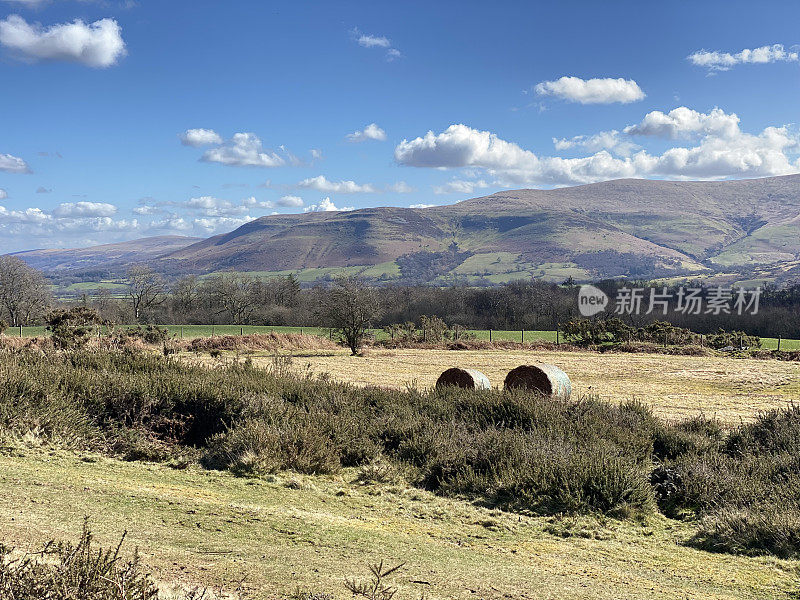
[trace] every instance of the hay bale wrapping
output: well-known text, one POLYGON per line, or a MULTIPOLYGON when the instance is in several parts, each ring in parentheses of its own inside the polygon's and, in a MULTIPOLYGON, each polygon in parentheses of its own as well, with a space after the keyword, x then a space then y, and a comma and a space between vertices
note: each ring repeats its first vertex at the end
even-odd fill
POLYGON ((488 377, 479 371, 472 369, 466 369, 454 367, 446 370, 441 374, 436 383, 437 388, 448 386, 457 387, 466 389, 483 390, 491 389, 491 385, 488 377))
POLYGON ((546 396, 569 399, 572 390, 571 382, 567 374, 559 368, 553 365, 539 363, 534 365, 523 365, 511 370, 506 377, 504 383, 505 389, 520 389, 538 392, 546 396))

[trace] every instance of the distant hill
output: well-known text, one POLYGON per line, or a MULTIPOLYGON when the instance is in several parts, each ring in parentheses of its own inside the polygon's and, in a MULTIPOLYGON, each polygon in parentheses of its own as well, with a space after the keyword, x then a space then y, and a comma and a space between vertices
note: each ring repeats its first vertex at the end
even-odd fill
MULTIPOLYGON (((778 281, 800 276, 800 175, 721 182, 686 182, 639 180, 620 180, 553 190, 511 190, 446 206, 423 209, 372 208, 353 211, 269 216, 252 221, 229 233, 188 244, 180 243, 144 258, 166 274, 201 273, 229 270, 267 272, 301 271, 311 279, 344 270, 384 279, 445 282, 457 279, 470 282, 499 282, 533 277, 559 281, 571 276, 577 280, 622 276, 641 278, 723 275, 733 279, 766 278, 778 281)), ((79 251, 39 251, 19 254, 38 268, 80 269, 91 259, 95 266, 124 264, 120 251, 103 263, 101 247, 79 251), (79 264, 81 251, 93 256, 79 264), (48 263, 42 262, 42 252, 50 252, 48 263)))
POLYGON ((151 260, 178 250, 201 240, 202 238, 179 236, 156 236, 125 242, 73 249, 43 249, 19 252, 13 254, 37 269, 47 272, 86 270, 100 268, 109 270, 122 269, 135 262, 151 260))

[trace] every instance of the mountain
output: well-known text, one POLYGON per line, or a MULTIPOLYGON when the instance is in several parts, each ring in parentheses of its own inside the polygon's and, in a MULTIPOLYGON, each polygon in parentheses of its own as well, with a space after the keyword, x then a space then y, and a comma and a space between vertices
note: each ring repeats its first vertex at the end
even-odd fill
MULTIPOLYGON (((779 281, 800 275, 800 174, 762 179, 716 182, 620 180, 553 190, 511 190, 446 206, 421 209, 398 208, 371 208, 352 211, 267 216, 248 223, 231 232, 170 249, 147 258, 154 268, 171 275, 229 270, 267 272, 299 271, 310 279, 346 269, 377 278, 411 281, 447 281, 457 277, 467 281, 497 282, 534 277, 561 280, 571 276, 578 280, 623 276, 642 278, 722 275, 734 279, 765 278, 779 281)), ((81 268, 63 251, 49 251, 60 268, 81 268)), ((119 255, 105 264, 98 258, 94 266, 122 265, 119 255)), ((96 248, 82 251, 102 254, 96 248)))
POLYGON ((86 271, 99 268, 106 270, 122 269, 134 262, 149 261, 178 250, 201 240, 201 238, 178 236, 156 236, 125 242, 73 249, 41 249, 14 253, 13 255, 24 260, 33 267, 46 272, 73 271, 77 270, 86 271))

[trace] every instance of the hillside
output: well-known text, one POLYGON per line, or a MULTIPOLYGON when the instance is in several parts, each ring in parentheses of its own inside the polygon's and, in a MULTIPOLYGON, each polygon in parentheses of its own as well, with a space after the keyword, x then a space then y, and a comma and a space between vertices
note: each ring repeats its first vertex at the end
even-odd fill
POLYGON ((121 268, 137 261, 150 260, 175 251, 199 241, 201 238, 178 236, 155 236, 131 241, 74 249, 40 249, 15 253, 14 255, 24 260, 33 267, 48 272, 75 270, 90 270, 94 268, 110 269, 121 268))
MULTIPOLYGON (((372 208, 350 211, 262 217, 224 235, 170 248, 146 257, 156 269, 169 274, 231 270, 274 273, 300 270, 308 280, 343 269, 357 271, 368 267, 367 276, 408 281, 446 281, 457 275, 467 281, 500 282, 532 276, 559 281, 570 276, 580 280, 622 276, 646 278, 722 274, 734 279, 763 278, 781 281, 800 274, 800 175, 721 182, 685 182, 642 180, 620 180, 553 190, 518 190, 501 192, 451 205, 424 209, 372 208)), ((39 268, 86 268, 87 263, 112 270, 124 262, 121 251, 104 263, 99 248, 76 251, 50 251, 50 263, 41 260, 41 252, 19 254, 39 268), (94 253, 93 261, 83 258, 80 252, 94 253)))

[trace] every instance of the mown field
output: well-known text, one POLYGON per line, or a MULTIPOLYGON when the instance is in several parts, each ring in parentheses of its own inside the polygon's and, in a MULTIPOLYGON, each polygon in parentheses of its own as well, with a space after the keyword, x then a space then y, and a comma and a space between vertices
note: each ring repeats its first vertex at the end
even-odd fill
POLYGON ((428 598, 697 598, 796 598, 800 587, 800 476, 797 467, 800 411, 785 409, 799 394, 800 364, 768 360, 579 352, 400 350, 370 349, 360 358, 322 344, 291 357, 226 351, 214 359, 206 351, 165 358, 154 349, 140 353, 0 353, 0 514, 0 542, 32 550, 48 539, 75 539, 86 515, 99 542, 112 546, 128 530, 128 549, 138 546, 145 564, 165 586, 242 588, 245 598, 290 598, 296 589, 348 599, 344 578, 366 576, 367 562, 406 563, 391 582, 398 587, 397 600, 428 598), (497 386, 508 366, 541 360, 562 366, 576 383, 574 402, 560 402, 525 394, 429 390, 442 367, 457 364, 481 368, 497 386), (759 412, 777 406, 782 410, 759 418, 759 412))
MULTIPOLYGON (((372 348, 359 357, 352 357, 346 350, 300 352, 291 359, 296 372, 309 371, 317 375, 327 375, 335 380, 363 386, 370 385, 400 389, 412 388, 425 389, 432 387, 441 373, 452 366, 477 369, 487 375, 493 386, 501 387, 505 376, 513 367, 534 362, 551 363, 563 369, 570 376, 575 396, 594 395, 606 401, 617 403, 637 399, 651 406, 656 414, 665 418, 684 418, 702 414, 730 424, 750 420, 760 411, 784 407, 800 398, 800 364, 773 360, 735 359, 723 356, 668 356, 655 354, 599 353, 582 351, 474 350, 386 349, 372 348)), ((248 354, 257 365, 268 366, 273 362, 273 354, 266 352, 248 354)), ((184 359, 212 364, 216 361, 210 357, 187 354, 184 359)))
POLYGON ((705 552, 685 545, 692 534, 692 525, 655 516, 643 523, 589 517, 565 518, 525 517, 439 496, 404 485, 353 483, 358 474, 352 469, 333 476, 284 474, 258 479, 239 478, 228 473, 198 469, 177 470, 164 465, 121 461, 89 453, 80 454, 6 446, 0 454, 0 484, 6 492, 0 502, 0 537, 5 543, 34 548, 47 539, 74 539, 86 514, 99 541, 112 546, 128 530, 128 549, 138 546, 144 562, 164 584, 221 585, 232 591, 243 579, 250 598, 288 598, 297 587, 306 590, 329 590, 341 599, 352 597, 343 587, 344 577, 367 578, 366 564, 383 559, 393 565, 403 562, 406 566, 391 582, 399 588, 397 600, 491 598, 612 600, 673 599, 679 600, 793 599, 800 573, 797 562, 765 557, 752 558, 705 552))
MULTIPOLYGON (((330 337, 330 329, 321 327, 266 326, 212 325, 165 325, 164 327, 174 336, 184 339, 191 339, 199 337, 209 337, 213 335, 245 335, 275 332, 280 333, 304 333, 326 337, 330 337)), ((468 334, 479 340, 526 342, 542 341, 555 342, 559 339, 563 341, 562 336, 558 336, 556 331, 485 330, 466 330, 468 334)), ((44 326, 22 327, 22 337, 28 337, 43 336, 48 334, 44 326)), ((780 345, 782 351, 800 350, 800 340, 782 339, 780 345)), ((762 348, 770 350, 778 349, 778 338, 762 338, 762 348)), ((372 329, 369 334, 377 340, 386 340, 390 337, 383 329, 372 329)), ((20 336, 19 328, 10 328, 5 335, 12 336, 20 336)))

